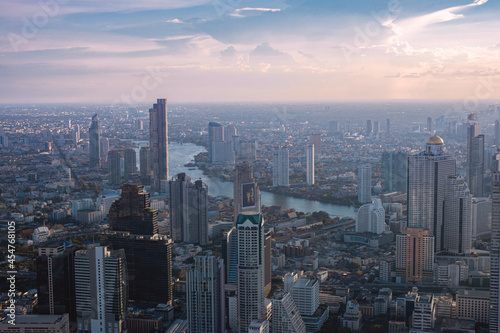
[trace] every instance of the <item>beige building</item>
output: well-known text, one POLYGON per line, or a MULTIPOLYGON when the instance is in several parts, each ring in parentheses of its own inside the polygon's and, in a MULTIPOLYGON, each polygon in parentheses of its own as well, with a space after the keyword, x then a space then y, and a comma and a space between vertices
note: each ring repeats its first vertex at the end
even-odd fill
POLYGON ((457 317, 460 318, 473 318, 476 322, 486 324, 489 322, 489 310, 490 306, 489 297, 489 291, 476 290, 472 289, 468 290, 464 289, 459 289, 457 296, 457 306, 458 310, 457 317))
POLYGON ((408 228, 396 236, 396 282, 401 283, 433 283, 434 254, 434 237, 429 235, 429 231, 422 228, 408 228))

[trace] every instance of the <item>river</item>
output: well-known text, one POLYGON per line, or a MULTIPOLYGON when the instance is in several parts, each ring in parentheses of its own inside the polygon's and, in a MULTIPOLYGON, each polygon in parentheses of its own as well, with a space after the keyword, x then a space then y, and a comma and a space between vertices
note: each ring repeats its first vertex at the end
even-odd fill
MULTIPOLYGON (((233 183, 221 181, 218 177, 212 177, 203 174, 203 170, 196 168, 192 170, 184 165, 194 160, 194 156, 201 152, 205 151, 205 148, 194 144, 188 143, 182 144, 175 142, 169 143, 169 176, 171 177, 179 173, 183 172, 190 176, 192 180, 202 179, 207 185, 209 190, 209 195, 214 197, 219 196, 233 197, 233 183)), ((261 191, 261 201, 263 205, 270 206, 280 206, 284 209, 295 208, 296 211, 309 212, 320 211, 324 211, 330 214, 330 216, 337 216, 356 217, 356 211, 354 207, 350 206, 345 206, 322 202, 315 200, 296 198, 280 194, 270 193, 272 192, 261 191)), ((148 146, 149 141, 134 141, 139 147, 148 146)), ((139 166, 139 148, 135 148, 137 155, 137 166, 139 170, 139 166)))

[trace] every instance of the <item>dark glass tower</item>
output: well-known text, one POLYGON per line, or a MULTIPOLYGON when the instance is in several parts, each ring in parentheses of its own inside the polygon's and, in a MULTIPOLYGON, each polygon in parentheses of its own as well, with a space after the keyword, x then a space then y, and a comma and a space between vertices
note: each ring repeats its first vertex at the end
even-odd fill
POLYGON ((99 119, 96 113, 92 118, 91 125, 89 129, 89 142, 90 162, 90 167, 100 167, 100 142, 99 119))

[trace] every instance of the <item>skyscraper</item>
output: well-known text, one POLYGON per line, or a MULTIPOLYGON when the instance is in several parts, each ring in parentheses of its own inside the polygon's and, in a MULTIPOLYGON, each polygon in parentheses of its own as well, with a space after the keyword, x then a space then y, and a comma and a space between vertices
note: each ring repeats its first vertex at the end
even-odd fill
POLYGON ((495 120, 494 133, 494 144, 497 146, 495 147, 500 147, 500 120, 495 120))
POLYGON ((389 134, 390 134, 391 130, 391 122, 389 118, 387 119, 386 120, 386 133, 389 134))
POLYGON ((223 260, 206 252, 205 254, 194 256, 195 264, 187 274, 186 279, 187 315, 189 333, 196 333, 200 332, 213 333, 225 332, 225 309, 224 286, 224 267, 223 260))
POLYGON ((371 165, 362 165, 358 167, 358 202, 363 203, 367 203, 371 202, 371 185, 372 169, 371 165))
POLYGON ((237 131, 235 127, 233 126, 228 126, 224 128, 224 141, 231 142, 233 141, 233 137, 237 135, 237 131))
POLYGON ((150 148, 148 147, 141 147, 140 154, 140 172, 141 180, 142 184, 146 185, 150 185, 150 166, 150 148))
POLYGON ((116 150, 113 150, 108 153, 108 184, 113 186, 120 185, 121 183, 121 155, 120 151, 116 150))
POLYGON ((306 147, 306 184, 309 186, 314 185, 315 179, 314 166, 315 168, 315 162, 314 158, 315 154, 315 146, 312 144, 308 144, 306 147))
POLYGON ((89 129, 89 145, 90 163, 90 167, 100 167, 100 140, 99 119, 96 113, 92 118, 91 125, 89 129))
POLYGON ((363 205, 359 209, 357 214, 356 225, 356 232, 361 233, 367 232, 377 234, 382 234, 385 230, 385 210, 380 199, 374 199, 372 203, 363 205))
POLYGON ((274 296, 272 303, 272 332, 281 333, 305 333, 306 330, 304 322, 298 310, 290 293, 282 291, 278 291, 274 296))
POLYGON ((136 158, 136 153, 134 149, 131 148, 124 151, 124 175, 126 180, 128 181, 132 179, 133 174, 135 174, 137 170, 136 163, 137 165, 136 158))
POLYGON ((449 252, 459 254, 470 254, 472 246, 472 197, 463 176, 449 176, 447 180, 444 207, 444 233, 443 250, 449 252))
POLYGON ((433 134, 434 129, 433 128, 433 121, 431 117, 428 117, 427 120, 427 128, 426 126, 427 131, 431 134, 433 134))
POLYGON ((282 186, 289 187, 289 152, 287 147, 276 147, 273 151, 273 186, 282 186))
POLYGON ((379 121, 374 121, 373 126, 373 132, 375 135, 379 133, 380 131, 380 125, 379 121))
POLYGON ((111 251, 106 247, 99 246, 88 250, 80 250, 75 253, 75 289, 77 317, 77 325, 79 333, 92 333, 96 332, 115 333, 126 332, 126 311, 128 299, 127 298, 127 268, 125 256, 123 250, 115 251, 111 251))
POLYGON ((236 220, 239 214, 246 211, 259 212, 261 211, 261 200, 260 191, 253 175, 253 168, 246 163, 244 163, 235 167, 233 184, 234 210, 234 219, 236 220))
POLYGON ((408 227, 415 228, 419 228, 429 229, 429 235, 435 237, 435 247, 436 252, 442 251, 442 247, 444 235, 443 216, 443 204, 446 191, 446 184, 448 176, 452 176, 456 175, 456 160, 447 154, 444 149, 444 141, 439 137, 434 134, 427 142, 425 151, 419 153, 408 157, 408 190, 407 194, 408 216, 408 227))
POLYGON ((208 146, 209 160, 212 164, 214 153, 214 148, 213 143, 216 142, 223 142, 224 140, 224 128, 218 123, 214 122, 210 122, 208 126, 208 146))
POLYGON ((332 121, 334 120, 330 121, 329 122, 329 134, 335 134, 339 132, 339 126, 338 121, 332 121))
POLYGON ((483 197, 483 186, 484 164, 484 149, 485 139, 484 135, 480 134, 481 130, 480 125, 477 121, 476 113, 468 115, 467 128, 467 177, 466 177, 472 196, 477 197, 483 197))
POLYGON ((434 237, 430 235, 429 231, 422 228, 407 228, 400 234, 396 235, 396 274, 398 283, 433 283, 434 250, 434 237))
POLYGON ((321 146, 321 134, 317 133, 313 134, 312 134, 310 138, 310 142, 309 143, 314 145, 315 154, 315 158, 316 156, 318 160, 320 156, 322 151, 321 146))
POLYGON ((237 297, 238 315, 238 333, 246 332, 252 320, 257 319, 261 320, 266 318, 265 302, 265 279, 264 256, 264 220, 262 214, 251 212, 246 212, 238 215, 236 223, 238 250, 238 293, 237 297))
POLYGON ((492 186, 492 214, 491 229, 490 270, 490 303, 489 326, 490 333, 500 333, 500 266, 500 169, 498 162, 500 159, 500 155, 498 152, 494 159, 497 163, 494 163, 492 186))
POLYGON ((373 133, 373 125, 372 120, 367 120, 366 123, 366 132, 365 132, 367 136, 368 136, 373 133))
POLYGON ((100 138, 100 156, 102 161, 107 161, 109 150, 109 139, 107 138, 100 138))
POLYGON ((208 244, 208 186, 198 179, 193 185, 191 178, 184 173, 180 173, 169 182, 170 204, 170 216, 171 234, 174 241, 179 242, 196 243, 194 244, 204 245, 208 244))
POLYGON ((381 160, 382 182, 382 186, 383 190, 389 193, 399 191, 397 192, 406 193, 407 191, 407 162, 408 154, 401 152, 383 152, 381 160))
POLYGON ((150 118, 150 169, 153 191, 162 192, 165 190, 166 183, 169 179, 168 164, 168 132, 167 109, 167 99, 157 99, 157 103, 149 110, 150 118))

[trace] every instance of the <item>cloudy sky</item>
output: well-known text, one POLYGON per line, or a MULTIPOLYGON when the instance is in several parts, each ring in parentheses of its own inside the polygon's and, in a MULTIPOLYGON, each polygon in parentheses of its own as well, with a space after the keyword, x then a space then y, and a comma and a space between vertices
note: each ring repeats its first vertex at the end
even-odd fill
POLYGON ((3 0, 0 6, 0 103, 33 102, 102 102, 147 103, 161 96, 177 102, 260 101, 314 101, 358 99, 461 99, 473 97, 481 99, 499 99, 500 93, 500 0, 486 0, 277 0, 255 1, 231 0, 40 0, 3 0))

